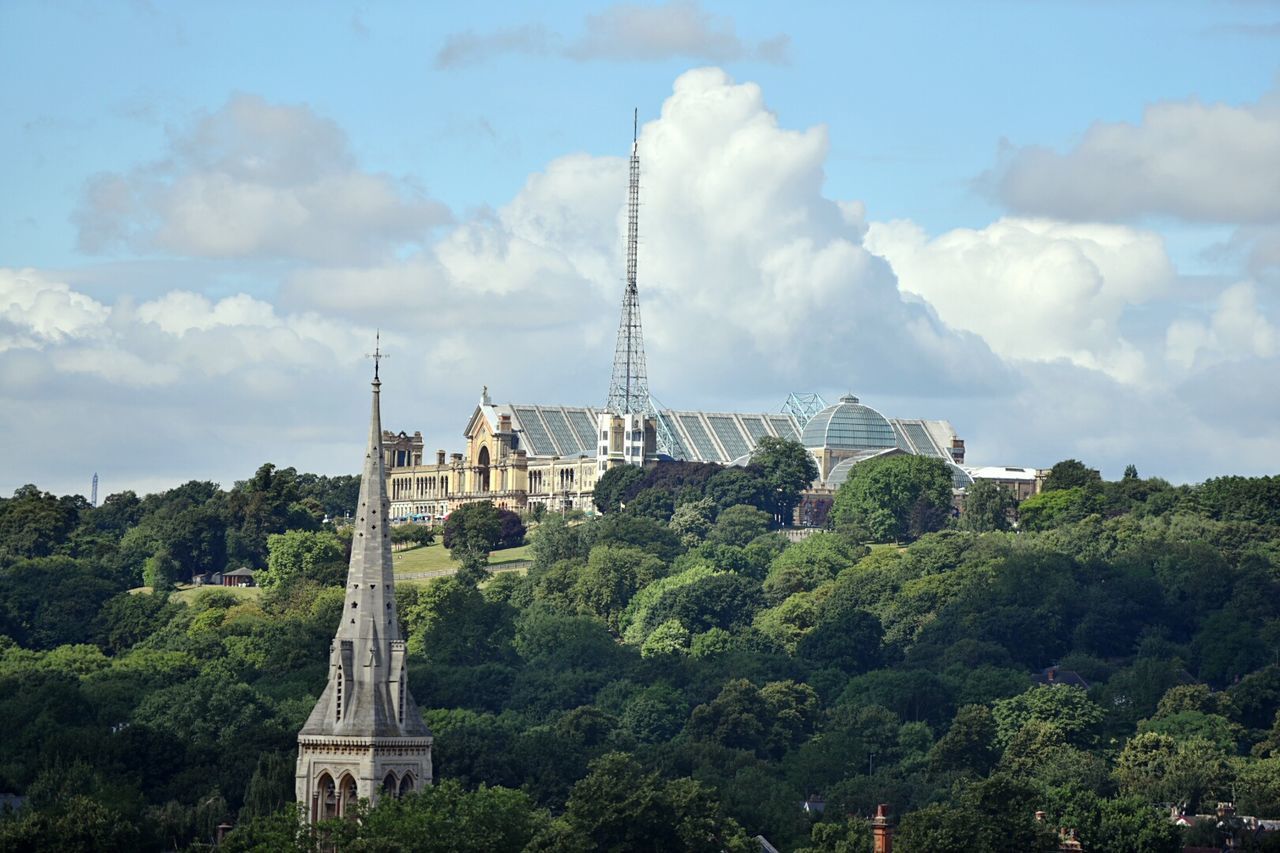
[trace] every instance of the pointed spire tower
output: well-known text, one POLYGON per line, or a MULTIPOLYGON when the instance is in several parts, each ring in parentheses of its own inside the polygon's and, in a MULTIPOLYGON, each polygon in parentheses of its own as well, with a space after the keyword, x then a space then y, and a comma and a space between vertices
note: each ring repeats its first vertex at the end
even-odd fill
POLYGON ((637 283, 638 214, 639 200, 638 109, 633 117, 633 145, 630 160, 630 178, 628 202, 627 263, 626 282, 609 391, 605 409, 616 415, 647 414, 651 407, 643 342, 637 283))
POLYGON ((342 617, 330 649, 328 682, 298 738, 296 792, 308 822, 343 816, 360 797, 375 801, 381 796, 398 796, 432 783, 432 737, 408 688, 405 644, 399 633, 388 522, 389 501, 387 496, 380 413, 380 345, 373 355, 375 363, 370 428, 361 481, 342 617))

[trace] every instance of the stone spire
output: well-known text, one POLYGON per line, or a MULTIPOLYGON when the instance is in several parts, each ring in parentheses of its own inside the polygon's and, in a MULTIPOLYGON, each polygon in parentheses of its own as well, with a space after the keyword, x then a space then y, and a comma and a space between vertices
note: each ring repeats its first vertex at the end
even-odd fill
POLYGON ((393 566, 387 514, 389 510, 380 418, 380 380, 375 366, 368 442, 362 473, 342 617, 330 649, 328 683, 299 735, 298 800, 313 803, 312 819, 341 815, 352 795, 374 799, 383 788, 401 792, 431 782, 431 736, 408 688, 405 645, 400 635, 395 603, 393 566), (325 806, 328 787, 335 790, 332 810, 325 806))

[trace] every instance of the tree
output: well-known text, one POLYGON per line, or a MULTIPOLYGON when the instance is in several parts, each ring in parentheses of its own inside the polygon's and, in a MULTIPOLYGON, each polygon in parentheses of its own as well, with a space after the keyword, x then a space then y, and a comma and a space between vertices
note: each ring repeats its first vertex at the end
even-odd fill
POLYGON ((621 753, 609 753, 593 761, 587 776, 574 785, 568 800, 564 820, 568 829, 581 837, 593 849, 605 851, 644 850, 681 850, 693 853, 744 853, 757 847, 736 822, 724 816, 711 791, 699 783, 687 778, 664 782, 655 773, 647 773, 631 756, 621 753))
POLYGON ((592 492, 594 505, 599 512, 606 514, 618 511, 623 503, 623 496, 630 487, 644 478, 645 472, 640 466, 620 465, 609 468, 598 478, 592 492))
POLYGON ((443 536, 444 544, 454 559, 462 565, 458 576, 467 583, 475 584, 485 576, 489 554, 498 547, 502 540, 503 526, 501 514, 490 500, 465 504, 453 510, 445 521, 443 536))
POLYGON ((403 615, 408 629, 410 647, 414 652, 424 654, 433 662, 458 665, 475 665, 509 657, 513 633, 512 610, 506 603, 487 601, 475 585, 455 577, 442 579, 428 585, 421 591, 415 604, 405 607, 403 615))
POLYGON ((342 585, 345 578, 344 547, 336 535, 327 531, 291 530, 281 534, 272 534, 267 537, 268 556, 266 569, 258 573, 256 580, 266 590, 278 589, 300 581, 307 580, 326 586, 342 585))
POLYGON ((1043 487, 1044 491, 1052 491, 1084 487, 1102 481, 1099 472, 1095 469, 1088 468, 1084 463, 1074 459, 1068 459, 1059 462, 1054 465, 1045 479, 1043 487))
POLYGON ((1018 505, 1019 526, 1023 529, 1033 531, 1049 530, 1081 520, 1096 508, 1090 494, 1082 487, 1074 487, 1055 490, 1046 490, 1023 501, 1018 505))
POLYGON ((1010 524, 1010 516, 1017 506, 1017 502, 1011 490, 991 480, 977 479, 966 491, 963 509, 959 523, 961 529, 977 532, 998 531, 1008 530, 1010 524))
POLYGON ((776 522, 785 525, 791 524, 793 511, 803 490, 808 488, 818 476, 817 466, 812 456, 799 442, 765 435, 758 442, 751 456, 751 464, 759 469, 763 481, 768 488, 768 510, 772 512, 776 522))
POLYGON ((1192 739, 1180 743, 1167 734, 1147 732, 1135 736, 1128 741, 1116 760, 1115 777, 1125 791, 1145 798, 1149 801, 1176 803, 1187 809, 1194 809, 1208 796, 1222 792, 1230 775, 1225 756, 1220 749, 1207 741, 1192 739))
POLYGON ((743 547, 759 536, 767 532, 770 520, 769 514, 748 505, 736 505, 722 510, 708 536, 709 541, 718 543, 743 547))
POLYGON ((173 589, 175 580, 179 569, 168 550, 163 547, 146 560, 143 567, 143 585, 152 588, 153 592, 163 592, 173 589))
POLYGON ((499 534, 496 549, 507 549, 519 547, 525 544, 526 528, 524 522, 516 512, 503 508, 498 508, 499 526, 499 534))
POLYGON ((879 619, 867 611, 854 608, 838 608, 829 616, 820 620, 812 630, 800 639, 797 648, 798 655, 816 664, 830 666, 850 674, 858 674, 875 668, 881 663, 883 630, 879 619))
POLYGON ((679 536, 681 544, 687 548, 693 548, 703 541, 711 530, 715 504, 709 497, 684 502, 676 507, 669 523, 669 529, 679 536))
POLYGON ((917 521, 917 534, 943 525, 951 507, 952 479, 950 467, 941 459, 912 455, 896 455, 872 459, 854 466, 845 482, 838 490, 832 506, 831 517, 836 524, 850 524, 866 530, 876 541, 907 540, 913 538, 913 516, 917 521), (924 522, 924 529, 919 529, 920 522, 924 522))
POLYGON ((1086 692, 1077 687, 1065 685, 1038 685, 1017 696, 995 702, 992 711, 997 727, 997 739, 1000 744, 1007 744, 1025 724, 1033 721, 1047 723, 1059 731, 1067 742, 1084 746, 1090 745, 1095 739, 1106 712, 1087 697, 1086 692))
POLYGON ((959 708, 947 732, 933 745, 929 755, 930 768, 936 771, 963 773, 981 777, 987 774, 994 765, 997 755, 995 748, 996 723, 989 709, 982 705, 967 705, 959 708))
POLYGON ((665 565, 656 557, 637 548, 623 546, 599 545, 592 549, 587 564, 580 572, 571 592, 574 603, 582 610, 598 616, 615 631, 619 630, 620 615, 636 591, 665 573, 665 565))
POLYGON ((771 489, 758 466, 753 465, 746 467, 726 467, 707 480, 704 490, 705 497, 710 499, 717 510, 723 510, 733 506, 746 505, 767 510, 771 507, 771 489))
POLYGON ((532 574, 544 572, 560 561, 586 558, 587 548, 583 543, 581 534, 582 526, 569 524, 562 515, 554 514, 546 514, 531 536, 531 551, 533 559, 532 574))
POLYGON ((851 566, 865 553, 865 549, 853 546, 844 538, 830 533, 817 533, 789 546, 773 560, 763 584, 763 589, 768 602, 779 603, 796 592, 812 590, 831 580, 841 571, 851 566))

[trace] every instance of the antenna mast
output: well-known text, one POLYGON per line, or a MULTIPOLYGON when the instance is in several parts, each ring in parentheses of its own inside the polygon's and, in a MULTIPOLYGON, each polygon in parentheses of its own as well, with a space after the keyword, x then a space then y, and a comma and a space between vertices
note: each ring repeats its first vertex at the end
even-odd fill
POLYGON ((92 479, 91 495, 90 502, 92 507, 97 507, 98 501, 98 486, 99 478, 97 472, 95 472, 92 479))
POLYGON ((628 219, 626 251, 626 282, 611 382, 606 409, 617 414, 645 414, 651 407, 649 396, 638 299, 637 272, 639 186, 640 169, 638 154, 638 108, 633 112, 633 141, 629 170, 628 219))

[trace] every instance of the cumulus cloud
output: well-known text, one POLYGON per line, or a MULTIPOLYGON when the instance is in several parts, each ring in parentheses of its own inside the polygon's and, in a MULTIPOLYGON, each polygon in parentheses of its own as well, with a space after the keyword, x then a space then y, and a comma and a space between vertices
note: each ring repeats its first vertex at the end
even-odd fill
POLYGON ((0 268, 0 352, 19 347, 30 347, 93 335, 104 325, 110 313, 110 309, 82 293, 74 291, 65 283, 49 280, 37 270, 0 268))
POLYGON ((1000 200, 1019 213, 1078 220, 1111 220, 1161 214, 1198 222, 1255 223, 1280 221, 1280 91, 1273 90, 1255 103, 1238 106, 1194 100, 1155 103, 1147 107, 1138 124, 1100 122, 1088 128, 1075 146, 1063 153, 1035 145, 1006 150, 1001 166, 981 179, 1000 200))
POLYGON ((980 335, 995 351, 1006 358, 1042 360, 1064 359, 1082 367, 1100 370, 1122 381, 1137 382, 1147 370, 1142 352, 1120 334, 1119 325, 1124 309, 1165 296, 1174 272, 1159 235, 1125 226, 1063 223, 1046 220, 1006 218, 981 229, 956 229, 932 239, 916 224, 904 221, 871 224, 866 240, 868 249, 888 259, 904 291, 916 294, 928 301, 947 324, 980 335))
MULTIPOLYGON (((862 203, 823 194, 827 130, 782 127, 758 87, 710 67, 683 74, 639 140, 642 174, 639 279, 652 391, 666 404, 681 408, 774 409, 790 390, 854 391, 889 415, 951 418, 979 463, 1046 465, 1073 454, 1116 475, 1126 462, 1176 479, 1263 468, 1280 453, 1273 427, 1236 420, 1228 431, 1201 399, 1236 405, 1223 386, 1237 367, 1261 383, 1278 368, 1276 328, 1259 287, 1232 287, 1199 315, 1187 311, 1166 331, 1174 272, 1159 237, 1141 228, 1016 217, 932 237, 910 222, 869 223, 862 203), (1151 307, 1140 339, 1133 339, 1130 312, 1151 307)), ((133 484, 207 477, 228 482, 267 460, 325 472, 349 471, 358 460, 368 372, 361 360, 377 327, 394 359, 383 367, 385 426, 422 430, 429 446, 453 450, 482 383, 502 400, 599 405, 607 388, 623 280, 627 159, 573 154, 548 162, 505 205, 476 212, 407 252, 368 251, 317 258, 318 263, 275 264, 261 241, 246 264, 277 286, 243 294, 216 277, 184 279, 182 289, 137 286, 134 298, 103 299, 88 269, 69 280, 48 272, 0 270, 0 448, 28 447, 33 436, 67 450, 52 461, 8 448, 0 468, 17 482, 82 482, 105 457, 133 484)), ((269 108, 263 122, 213 121, 176 138, 169 164, 126 173, 119 193, 103 182, 104 206, 124 212, 99 224, 124 227, 117 239, 156 244, 186 220, 161 216, 183 176, 216 174, 241 187, 279 186, 285 198, 320 174, 358 174, 341 130, 309 112, 269 108), (317 149, 292 156, 303 127, 317 149)), ((259 241, 303 240, 303 226, 279 227, 259 241)))
POLYGON ((710 14, 692 0, 674 0, 662 5, 615 3, 599 13, 585 16, 583 33, 575 39, 568 39, 539 25, 506 28, 485 34, 467 32, 450 35, 435 56, 436 68, 444 69, 477 63, 504 54, 544 55, 553 54, 574 60, 652 61, 675 58, 722 62, 750 59, 773 63, 785 63, 788 59, 789 37, 780 34, 753 44, 742 40, 737 34, 733 18, 710 14))
POLYGON ((305 106, 274 105, 254 95, 236 94, 218 111, 171 135, 170 149, 163 160, 122 173, 100 174, 90 181, 75 217, 81 249, 96 253, 123 247, 134 252, 204 257, 282 257, 324 262, 369 261, 428 239, 433 228, 450 220, 449 210, 406 181, 360 170, 342 129, 305 106))
POLYGON ((1258 304, 1256 288, 1252 281, 1244 281, 1229 287, 1219 295, 1212 315, 1207 321, 1180 319, 1170 325, 1165 336, 1168 360, 1185 368, 1202 367, 1252 357, 1265 358, 1280 355, 1280 332, 1263 314, 1258 304))
MULTIPOLYGON (((949 328, 917 300, 904 299, 887 264, 861 247, 860 205, 838 203, 822 195, 823 165, 829 147, 825 128, 781 129, 757 85, 736 83, 719 69, 699 69, 679 77, 658 118, 642 127, 639 142, 643 179, 639 273, 652 391, 674 405, 708 405, 712 393, 731 401, 744 388, 781 400, 791 388, 827 384, 871 390, 902 384, 943 393, 981 393, 1004 380, 1004 368, 979 338, 949 328)), ((622 287, 627 163, 622 157, 574 155, 556 160, 534 176, 508 205, 463 223, 415 259, 371 269, 305 270, 293 275, 280 296, 290 304, 319 310, 385 313, 390 309, 434 336, 430 372, 445 364, 466 364, 476 386, 504 373, 516 390, 555 375, 548 392, 577 403, 604 397, 622 287), (521 350, 538 354, 530 363, 511 363, 511 347, 521 350), (453 334, 460 324, 473 332, 460 338, 453 334), (441 352, 444 342, 463 351, 441 352)), ((438 381, 459 378, 452 366, 438 381)))

